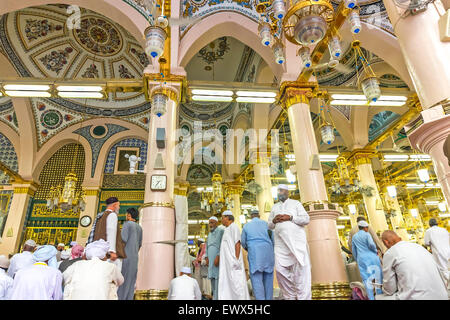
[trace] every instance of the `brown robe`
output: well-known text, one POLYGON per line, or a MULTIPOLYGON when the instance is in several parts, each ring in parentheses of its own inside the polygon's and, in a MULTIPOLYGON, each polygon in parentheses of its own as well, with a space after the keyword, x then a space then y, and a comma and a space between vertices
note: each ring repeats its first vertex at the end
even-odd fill
MULTIPOLYGON (((96 241, 102 239, 106 241, 107 241, 106 226, 107 222, 107 218, 111 212, 112 211, 105 211, 98 221, 97 221, 94 233, 94 237, 93 241, 96 241)), ((121 234, 120 226, 118 222, 117 224, 116 245, 116 254, 117 254, 119 258, 125 259, 126 258, 125 249, 125 244, 122 239, 121 234)))

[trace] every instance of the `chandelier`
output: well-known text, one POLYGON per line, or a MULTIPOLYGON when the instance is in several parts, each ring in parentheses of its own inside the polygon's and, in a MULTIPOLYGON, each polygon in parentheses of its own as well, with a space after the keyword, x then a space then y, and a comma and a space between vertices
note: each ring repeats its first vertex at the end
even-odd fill
POLYGON ((376 102, 381 95, 381 91, 380 89, 378 80, 366 57, 361 49, 359 40, 352 41, 352 46, 354 50, 356 72, 358 85, 362 88, 364 94, 368 102, 376 102), (362 72, 365 74, 362 78, 360 74, 361 70, 358 70, 358 61, 361 61, 362 72))
POLYGON ((62 188, 59 184, 58 186, 53 186, 50 188, 49 197, 47 200, 47 208, 52 211, 56 208, 59 208, 63 212, 71 210, 75 213, 85 210, 84 191, 76 191, 76 185, 78 181, 78 178, 75 172, 71 172, 66 175, 64 185, 62 188))
POLYGON ((225 207, 234 207, 234 201, 230 200, 228 196, 224 196, 225 193, 223 189, 222 182, 222 176, 217 172, 213 174, 211 181, 212 181, 212 186, 208 187, 201 187, 197 188, 197 192, 201 192, 201 209, 210 212, 218 213, 225 207))
POLYGON ((337 168, 333 171, 332 176, 332 184, 330 188, 332 192, 338 195, 343 194, 351 194, 349 193, 360 191, 360 182, 357 176, 356 170, 351 166, 348 165, 345 157, 341 155, 336 159, 337 168))

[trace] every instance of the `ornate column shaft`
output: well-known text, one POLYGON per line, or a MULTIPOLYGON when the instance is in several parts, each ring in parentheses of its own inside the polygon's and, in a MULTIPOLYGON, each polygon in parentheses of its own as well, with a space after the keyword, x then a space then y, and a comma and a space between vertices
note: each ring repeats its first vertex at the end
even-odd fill
POLYGON ((372 187, 372 195, 368 195, 364 191, 363 196, 364 202, 371 227, 377 232, 382 232, 388 229, 388 226, 384 212, 383 205, 373 171, 371 159, 373 152, 357 150, 352 153, 351 158, 354 162, 362 187, 372 187))
MULTIPOLYGON (((166 113, 159 117, 152 112, 150 116, 148 147, 148 157, 146 167, 146 181, 144 199, 141 216, 141 224, 143 231, 143 240, 139 255, 139 262, 135 298, 140 300, 155 299, 167 299, 168 288, 171 280, 174 276, 174 255, 175 221, 173 196, 174 192, 175 158, 174 152, 175 148, 177 113, 180 83, 167 81, 165 93, 168 97, 166 113), (165 175, 167 179, 166 189, 162 191, 151 190, 152 175, 165 175), (158 148, 156 137, 157 128, 165 128, 165 148, 158 148)), ((149 81, 149 87, 161 85, 160 83, 149 81)))
POLYGON ((232 200, 234 205, 232 206, 231 210, 235 219, 234 222, 237 226, 239 226, 240 230, 242 230, 242 226, 240 221, 241 209, 241 203, 240 198, 244 190, 241 184, 232 183, 227 186, 228 191, 231 195, 232 200))
POLYGON ((100 187, 84 187, 85 196, 84 199, 86 204, 85 206, 85 210, 80 213, 80 220, 84 216, 89 216, 91 219, 91 225, 84 227, 79 223, 78 226, 76 242, 84 247, 88 239, 89 233, 92 227, 92 224, 95 219, 97 212, 99 200, 99 195, 100 187))
POLYGON ((13 183, 14 192, 3 233, 2 241, 0 244, 0 253, 7 256, 11 253, 17 253, 20 249, 21 238, 23 233, 26 216, 35 193, 38 186, 34 183, 29 183, 17 184, 13 183))
POLYGON ((340 250, 338 231, 336 225, 336 220, 340 213, 336 210, 336 206, 328 203, 327 191, 321 167, 317 170, 311 168, 311 160, 314 155, 318 156, 318 149, 310 113, 309 100, 312 96, 312 90, 308 88, 287 87, 284 94, 284 104, 288 114, 292 140, 295 156, 300 196, 306 210, 309 214, 311 219, 307 229, 307 233, 312 269, 312 299, 348 299, 351 293, 340 250))
POLYGON ((256 183, 262 187, 262 191, 256 195, 256 200, 257 204, 260 214, 260 218, 267 221, 272 207, 274 203, 271 191, 272 185, 270 177, 270 173, 269 160, 268 158, 258 153, 257 159, 257 163, 253 165, 254 174, 256 183))
POLYGON ((407 234, 406 224, 404 220, 402 212, 397 197, 394 198, 390 197, 386 192, 384 195, 385 202, 391 210, 390 218, 391 226, 392 224, 392 229, 405 241, 409 241, 408 232, 407 234))
POLYGON ((176 220, 175 235, 175 240, 181 241, 175 244, 175 273, 177 276, 180 272, 182 267, 190 266, 190 262, 188 248, 188 203, 187 196, 189 185, 190 184, 186 182, 182 182, 175 185, 174 192, 174 200, 176 220))

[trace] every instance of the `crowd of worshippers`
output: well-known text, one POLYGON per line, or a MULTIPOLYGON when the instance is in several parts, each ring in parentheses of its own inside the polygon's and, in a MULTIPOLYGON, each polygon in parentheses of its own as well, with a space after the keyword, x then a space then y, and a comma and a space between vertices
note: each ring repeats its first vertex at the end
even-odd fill
MULTIPOLYGON (((251 298, 258 300, 282 299, 287 300, 311 300, 311 266, 306 232, 305 227, 310 223, 310 218, 300 202, 290 198, 287 185, 279 185, 278 190, 278 201, 272 208, 268 221, 261 220, 258 211, 251 211, 251 221, 245 224, 241 234, 231 211, 223 211, 222 216, 222 227, 214 215, 209 220, 209 233, 206 241, 202 238, 198 239, 198 253, 192 260, 193 273, 188 265, 181 270, 180 276, 171 281, 168 299, 198 300, 207 297, 217 300, 247 300, 251 298), (248 271, 246 273, 243 250, 247 251, 248 271), (274 292, 277 283, 279 288, 277 297, 274 292), (274 284, 274 269, 276 274, 276 281, 274 284)), ((403 241, 394 231, 388 230, 382 233, 381 241, 364 217, 357 217, 358 225, 351 230, 349 238, 349 249, 342 246, 343 254, 352 257, 344 262, 357 261, 361 281, 351 282, 353 300, 385 299, 400 300, 448 300, 450 246, 449 245, 449 234, 446 229, 439 227, 435 218, 429 221, 430 226, 425 235, 425 245, 429 247, 432 253, 419 244, 403 241)))
POLYGON ((127 208, 126 220, 121 230, 118 221, 120 203, 117 198, 113 197, 106 200, 107 207, 105 211, 99 213, 94 221, 86 246, 84 247, 72 241, 68 247, 63 243, 56 245, 39 245, 31 239, 25 242, 21 253, 14 254, 10 259, 4 255, 0 255, 0 300, 133 300, 138 266, 138 252, 142 243, 142 230, 138 222, 139 212, 134 208, 127 208))

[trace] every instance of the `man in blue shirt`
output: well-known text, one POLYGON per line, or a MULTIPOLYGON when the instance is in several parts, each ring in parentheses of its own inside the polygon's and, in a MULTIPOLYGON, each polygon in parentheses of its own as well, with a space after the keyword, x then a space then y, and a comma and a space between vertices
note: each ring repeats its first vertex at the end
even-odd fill
POLYGON ((256 300, 273 300, 273 280, 274 258, 273 238, 271 234, 269 235, 268 223, 266 221, 259 219, 259 211, 255 210, 251 212, 252 221, 244 225, 241 238, 242 247, 248 251, 248 257, 250 276, 254 295, 256 300))
POLYGON ((223 235, 225 228, 222 226, 218 226, 218 221, 217 217, 213 216, 209 219, 209 225, 210 231, 206 243, 206 247, 205 260, 208 267, 208 277, 211 281, 211 288, 214 300, 218 300, 218 291, 219 269, 219 259, 220 247, 223 235))

